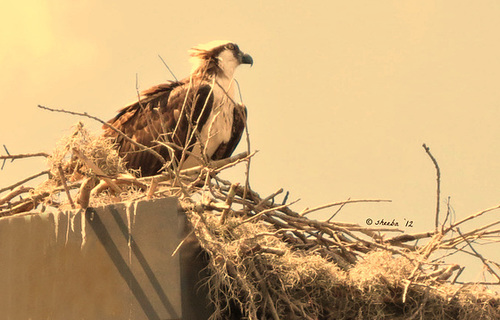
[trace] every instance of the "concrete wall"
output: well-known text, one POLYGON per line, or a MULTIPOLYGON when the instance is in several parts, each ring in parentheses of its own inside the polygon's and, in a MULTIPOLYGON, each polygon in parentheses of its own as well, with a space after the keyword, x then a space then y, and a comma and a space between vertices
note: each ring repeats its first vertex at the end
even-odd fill
POLYGON ((0 319, 182 319, 206 319, 208 315, 206 292, 194 289, 203 263, 196 242, 188 242, 179 253, 171 257, 172 253, 186 234, 185 218, 177 212, 177 201, 173 197, 158 200, 116 204, 101 208, 63 212, 19 215, 0 219, 0 319))

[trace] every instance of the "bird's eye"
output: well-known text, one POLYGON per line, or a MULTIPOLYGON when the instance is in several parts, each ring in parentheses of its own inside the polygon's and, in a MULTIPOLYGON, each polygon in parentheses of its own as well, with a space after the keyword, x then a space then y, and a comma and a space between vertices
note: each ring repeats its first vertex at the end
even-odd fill
POLYGON ((230 43, 231 44, 227 44, 226 48, 229 50, 234 50, 235 48, 234 44, 230 43))

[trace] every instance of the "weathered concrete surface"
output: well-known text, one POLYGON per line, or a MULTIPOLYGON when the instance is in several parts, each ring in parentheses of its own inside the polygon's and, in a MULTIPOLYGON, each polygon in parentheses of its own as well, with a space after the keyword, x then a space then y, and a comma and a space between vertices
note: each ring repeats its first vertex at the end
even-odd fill
POLYGON ((206 301, 203 291, 196 293, 194 287, 202 260, 192 261, 198 258, 196 246, 183 246, 181 252, 172 257, 172 253, 186 234, 184 217, 178 213, 176 198, 118 204, 101 208, 65 212, 21 215, 0 219, 0 319, 197 319, 207 318, 206 301))

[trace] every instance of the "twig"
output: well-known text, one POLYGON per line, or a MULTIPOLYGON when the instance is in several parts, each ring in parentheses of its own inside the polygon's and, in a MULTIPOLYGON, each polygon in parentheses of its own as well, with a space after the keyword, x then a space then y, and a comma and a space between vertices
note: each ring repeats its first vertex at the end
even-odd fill
POLYGON ((233 156, 229 158, 213 161, 207 165, 211 168, 215 168, 214 173, 218 173, 224 170, 237 165, 242 162, 247 161, 248 161, 259 151, 250 152, 246 151, 234 156, 233 156), (223 165, 222 166, 223 163, 228 163, 223 165))
POLYGON ((284 199, 283 197, 282 203, 283 205, 286 204, 287 201, 290 194, 290 191, 287 191, 285 194, 284 199))
POLYGON ((412 241, 418 240, 420 239, 432 237, 435 233, 436 232, 423 232, 425 233, 411 234, 404 234, 392 237, 385 241, 393 245, 399 243, 407 242, 412 241))
POLYGON ((0 216, 12 215, 17 213, 29 211, 35 208, 38 204, 37 202, 42 199, 50 195, 46 192, 38 194, 30 196, 32 197, 26 199, 22 202, 16 205, 10 209, 8 210, 2 211, 0 212, 0 216))
MULTIPOLYGON (((5 152, 8 154, 6 155, 10 155, 10 154, 5 144, 3 145, 5 152)), ((4 159, 1 167, 0 170, 3 170, 4 167, 6 162, 6 159, 4 159)), ((11 162, 13 161, 12 159, 11 162)))
POLYGON ((69 190, 67 185, 65 177, 64 172, 61 165, 58 166, 58 171, 60 176, 61 182, 63 186, 67 196, 69 202, 72 208, 75 209, 76 207, 73 201, 69 190))
POLYGON ((446 216, 442 224, 443 228, 447 222, 450 217, 450 223, 451 225, 451 220, 450 216, 452 211, 452 208, 450 204, 450 196, 448 196, 447 203, 446 201, 447 207, 446 216))
POLYGON ((25 158, 36 157, 47 157, 51 156, 47 153, 43 152, 38 152, 40 153, 35 153, 19 154, 11 155, 9 154, 5 156, 0 156, 0 160, 5 160, 10 159, 12 160, 25 158))
MULTIPOLYGON (((173 176, 192 176, 199 175, 207 166, 201 165, 200 166, 192 167, 184 170, 180 170, 178 174, 173 173, 164 173, 153 176, 145 177, 138 179, 140 181, 148 181, 156 178, 158 182, 168 181, 176 177, 173 176)), ((230 164, 237 162, 240 160, 253 156, 255 152, 249 155, 247 152, 242 152, 242 153, 223 159, 210 162, 208 165, 208 168, 215 170, 215 171, 224 166, 228 168, 230 164)))
POLYGON ((80 206, 82 209, 86 209, 89 205, 90 199, 90 195, 93 188, 95 187, 97 180, 95 177, 89 177, 85 179, 81 185, 79 193, 77 200, 77 202, 80 206))
POLYGON ((442 232, 445 233, 455 228, 461 224, 465 222, 476 218, 484 214, 485 213, 495 210, 500 209, 500 203, 499 205, 489 208, 471 215, 451 225, 442 232))
MULTIPOLYGON (((259 202, 255 207, 255 209, 257 209, 264 205, 266 202, 270 200, 275 198, 276 196, 280 194, 284 191, 283 188, 281 188, 275 192, 267 197, 260 201, 259 202)), ((285 204, 284 202, 283 205, 285 204)))
POLYGON ((158 179, 155 177, 154 176, 151 180, 151 183, 148 189, 146 199, 148 200, 152 199, 153 196, 158 186, 158 179))
POLYGON ((454 271, 460 269, 460 266, 456 264, 452 264, 452 265, 438 269, 430 273, 424 274, 419 276, 414 279, 416 281, 421 281, 426 279, 435 278, 438 280, 447 280, 452 275, 454 271))
POLYGON ((434 165, 436 170, 436 174, 437 178, 436 177, 437 182, 436 193, 437 193, 436 198, 436 206, 435 223, 435 227, 436 231, 437 231, 439 224, 440 201, 440 169, 438 165, 437 161, 431 153, 429 147, 428 148, 424 142, 423 147, 427 154, 428 154, 434 165))
POLYGON ((310 213, 327 208, 335 206, 344 205, 348 203, 370 202, 390 202, 393 200, 375 199, 354 199, 352 200, 348 200, 339 202, 335 202, 315 207, 311 209, 307 209, 301 212, 299 216, 304 216, 310 213))
POLYGON ((496 277, 500 284, 500 277, 490 266, 487 262, 485 258, 475 250, 469 241, 464 237, 463 236, 459 229, 460 228, 456 228, 457 232, 462 236, 465 242, 467 242, 467 243, 476 256, 477 257, 479 258, 490 272, 492 274, 496 277))
POLYGON ((495 230, 491 230, 490 228, 498 224, 500 224, 500 221, 495 221, 491 223, 483 226, 479 228, 475 229, 457 237, 451 238, 443 242, 443 246, 445 242, 448 243, 448 246, 456 246, 463 241, 461 241, 463 237, 469 238, 470 237, 474 237, 479 238, 489 233, 494 232, 495 232, 495 230), (490 229, 489 232, 485 230, 490 229))
POLYGON ((25 183, 26 182, 37 178, 41 176, 46 174, 50 174, 50 170, 45 170, 37 174, 31 176, 11 185, 7 187, 0 189, 0 193, 10 190, 25 183))
POLYGON ((177 78, 168 65, 161 56, 161 55, 158 54, 158 56, 168 70, 175 80, 177 83, 178 81, 178 79, 177 78))
POLYGON ((232 184, 227 197, 225 203, 228 207, 225 209, 224 209, 220 218, 220 224, 224 224, 226 221, 228 213, 229 215, 230 208, 232 204, 236 193, 236 189, 239 185, 239 183, 234 183, 236 184, 232 184))
MULTIPOLYGON (((325 221, 329 222, 338 214, 347 203, 346 202, 342 204, 341 204, 339 208, 325 221)), ((351 199, 349 198, 346 200, 348 201, 351 199)))
POLYGON ((458 278, 461 274, 464 271, 465 267, 461 267, 451 282, 451 284, 455 284, 458 278))
POLYGON ((194 229, 189 232, 189 233, 178 245, 174 250, 171 255, 171 257, 175 256, 182 246, 187 240, 192 240, 191 237, 194 233, 194 229))
POLYGON ((0 199, 0 205, 1 205, 8 202, 15 197, 23 193, 29 192, 30 191, 34 189, 31 187, 25 187, 21 185, 22 186, 19 186, 1 198, 0 199))
POLYGON ((300 200, 298 200, 291 202, 291 203, 279 206, 270 208, 265 210, 263 210, 252 216, 244 220, 240 223, 237 225, 240 225, 254 220, 265 214, 287 207, 299 201, 300 200))
MULTIPOLYGON (((105 190, 110 188, 110 186, 108 182, 110 181, 118 186, 125 185, 133 186, 137 186, 139 188, 143 191, 147 190, 148 187, 143 183, 139 181, 134 177, 131 178, 125 177, 112 178, 112 179, 105 177, 109 180, 104 180, 104 179, 96 186, 92 189, 91 196, 93 196, 97 195, 105 190)), ((100 177, 102 176, 97 176, 100 177)))
POLYGON ((496 285, 500 285, 500 282, 488 282, 484 281, 472 282, 465 282, 457 281, 454 283, 464 285, 471 285, 475 286, 476 285, 483 285, 487 286, 496 285))

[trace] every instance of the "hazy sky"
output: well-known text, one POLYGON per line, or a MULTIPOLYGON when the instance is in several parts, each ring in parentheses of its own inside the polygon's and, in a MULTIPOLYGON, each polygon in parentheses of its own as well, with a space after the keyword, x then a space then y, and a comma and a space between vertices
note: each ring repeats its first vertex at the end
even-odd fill
MULTIPOLYGON (((252 163, 252 186, 264 196, 282 187, 290 192, 290 199, 302 198, 296 209, 349 198, 392 199, 388 204, 355 204, 343 209, 337 219, 363 224, 367 218, 405 221, 414 220, 414 228, 409 233, 433 229, 435 205, 435 171, 432 163, 421 146, 425 141, 439 162, 442 175, 442 200, 450 196, 457 219, 500 203, 500 125, 500 1, 236 1, 121 1, 115 4, 102 1, 6 1, 0 3, 0 93, 0 144, 5 144, 11 153, 50 151, 56 142, 80 118, 38 110, 37 104, 89 113, 104 119, 110 119, 118 109, 136 98, 136 75, 141 90, 172 78, 157 55, 162 55, 179 79, 187 76, 190 69, 187 52, 191 46, 217 39, 228 39, 237 42, 242 50, 251 54, 255 62, 253 67, 242 66, 236 74, 248 109, 252 149, 261 150, 252 163)), ((44 169, 43 161, 34 159, 8 163, 0 175, 2 186, 44 169)), ((483 222, 498 220, 500 210, 483 222)), ((333 211, 326 210, 316 218, 328 217, 333 211)), ((83 120, 93 129, 99 129, 98 124, 83 120)))

